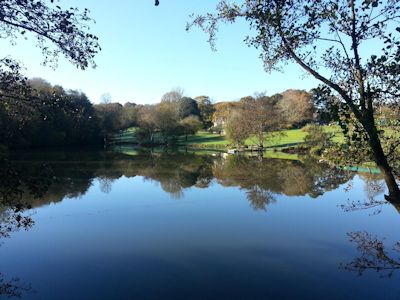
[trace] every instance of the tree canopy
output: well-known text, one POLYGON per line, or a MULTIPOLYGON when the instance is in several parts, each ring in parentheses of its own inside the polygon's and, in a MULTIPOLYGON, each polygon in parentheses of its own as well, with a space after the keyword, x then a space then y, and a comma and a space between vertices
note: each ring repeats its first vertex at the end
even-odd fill
POLYGON ((192 22, 188 24, 188 29, 196 25, 203 29, 208 34, 211 45, 214 49, 219 23, 231 23, 241 18, 247 21, 254 35, 247 36, 245 40, 247 44, 260 49, 266 71, 282 70, 282 66, 290 62, 295 62, 307 73, 316 78, 332 92, 339 100, 338 106, 344 116, 344 123, 356 121, 360 134, 355 138, 362 138, 369 144, 370 154, 384 174, 390 193, 390 198, 400 200, 400 192, 393 175, 381 143, 382 136, 376 125, 374 113, 377 104, 382 102, 399 105, 398 99, 400 87, 398 79, 400 72, 400 44, 399 35, 400 29, 397 25, 400 18, 400 7, 397 0, 378 1, 372 0, 356 1, 352 0, 249 0, 239 3, 222 0, 217 5, 215 13, 194 16, 192 22), (374 47, 369 47, 373 43, 374 47))
POLYGON ((100 49, 97 37, 89 32, 89 25, 92 20, 89 16, 89 12, 86 8, 82 11, 76 8, 63 9, 52 0, 50 4, 46 1, 40 0, 33 1, 23 0, 3 0, 0 4, 0 28, 1 38, 7 39, 12 43, 16 43, 19 37, 28 37, 32 35, 37 39, 37 46, 41 49, 44 59, 45 64, 49 63, 54 65, 57 61, 59 54, 63 55, 79 68, 84 69, 90 66, 95 66, 94 58, 100 49))

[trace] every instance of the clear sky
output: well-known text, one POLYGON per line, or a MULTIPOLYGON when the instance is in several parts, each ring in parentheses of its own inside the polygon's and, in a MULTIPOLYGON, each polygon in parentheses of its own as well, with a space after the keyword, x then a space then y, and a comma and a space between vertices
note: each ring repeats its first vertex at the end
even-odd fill
POLYGON ((212 12, 218 0, 162 0, 160 6, 154 7, 154 0, 61 0, 59 4, 63 7, 76 6, 80 8, 89 8, 96 23, 92 25, 91 31, 99 37, 102 50, 96 58, 97 68, 84 71, 77 69, 64 58, 60 59, 58 68, 54 70, 40 65, 43 60, 39 49, 34 47, 36 40, 20 41, 14 47, 4 40, 0 41, 2 56, 10 54, 24 63, 28 77, 41 77, 54 84, 59 84, 66 88, 80 90, 86 93, 92 102, 97 103, 103 93, 111 93, 114 102, 157 103, 163 94, 175 87, 183 88, 187 96, 209 95, 214 101, 233 100, 262 91, 271 94, 283 91, 290 88, 304 89, 308 90, 319 85, 312 77, 302 78, 303 72, 296 65, 290 65, 281 73, 276 72, 269 74, 265 72, 258 51, 245 45, 243 39, 249 32, 248 27, 245 23, 223 26, 219 32, 217 44, 218 51, 214 52, 208 47, 206 34, 196 28, 189 32, 185 32, 185 27, 191 13, 212 12))

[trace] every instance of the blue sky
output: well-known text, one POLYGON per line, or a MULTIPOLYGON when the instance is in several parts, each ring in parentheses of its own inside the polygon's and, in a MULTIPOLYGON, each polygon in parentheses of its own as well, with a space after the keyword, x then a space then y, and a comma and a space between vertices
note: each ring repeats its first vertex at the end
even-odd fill
POLYGON ((163 94, 175 87, 183 87, 187 96, 209 95, 215 101, 235 100, 258 91, 265 91, 268 95, 291 88, 309 89, 319 85, 312 77, 301 78, 302 72, 295 64, 287 66, 282 74, 277 72, 269 74, 265 72, 257 50, 248 47, 242 42, 249 30, 245 23, 224 26, 219 30, 216 53, 212 51, 206 41, 207 35, 196 28, 189 32, 184 31, 190 14, 212 11, 218 0, 195 1, 181 0, 162 0, 159 7, 154 7, 154 0, 122 0, 110 1, 88 0, 60 0, 60 6, 68 6, 87 7, 96 21, 91 31, 99 37, 103 49, 96 58, 97 68, 83 71, 77 69, 64 58, 60 59, 58 68, 54 70, 40 65, 43 60, 39 49, 34 47, 36 40, 18 41, 17 46, 11 46, 9 42, 2 40, 0 44, 2 56, 10 54, 24 63, 27 75, 31 77, 41 77, 54 84, 59 84, 67 88, 80 90, 86 93, 92 102, 97 103, 103 93, 110 93, 114 101, 122 103, 129 101, 139 103, 157 103, 163 94))

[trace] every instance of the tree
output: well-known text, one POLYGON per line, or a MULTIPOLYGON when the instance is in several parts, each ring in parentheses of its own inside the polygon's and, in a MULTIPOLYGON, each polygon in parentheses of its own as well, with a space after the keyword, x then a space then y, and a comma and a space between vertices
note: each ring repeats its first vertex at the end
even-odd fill
POLYGON ((238 18, 244 18, 256 34, 245 38, 248 44, 261 49, 266 71, 279 70, 282 63, 295 62, 305 71, 317 79, 334 93, 340 101, 339 107, 347 116, 345 120, 351 121, 353 115, 371 150, 372 157, 383 174, 389 190, 388 199, 400 201, 400 192, 381 142, 382 132, 377 128, 374 111, 378 102, 398 103, 400 84, 398 78, 400 74, 399 28, 395 25, 400 19, 398 0, 389 0, 385 1, 371 0, 358 1, 354 0, 339 1, 327 0, 316 1, 306 0, 248 0, 241 4, 220 1, 215 14, 195 16, 188 28, 196 24, 209 34, 209 40, 214 48, 217 29, 220 22, 233 22, 238 18), (372 39, 375 46, 374 50, 368 45, 372 39), (363 53, 371 53, 376 52, 368 57, 362 57, 363 53))
POLYGON ((104 141, 106 143, 108 138, 110 134, 117 132, 123 128, 122 122, 122 118, 123 108, 121 104, 117 103, 110 103, 108 104, 103 104, 95 105, 96 114, 104 141))
POLYGON ((193 135, 197 133, 201 128, 202 127, 202 123, 199 118, 200 117, 192 115, 190 116, 189 116, 180 121, 179 124, 181 126, 182 130, 182 132, 185 136, 185 140, 187 141, 188 135, 193 135))
POLYGON ((252 96, 247 96, 240 98, 239 103, 239 105, 243 105, 244 104, 249 103, 255 100, 256 99, 252 96))
POLYGON ((160 102, 156 107, 154 117, 155 124, 156 128, 161 135, 163 139, 163 144, 168 144, 169 139, 178 136, 179 132, 179 116, 177 115, 176 106, 171 102, 160 102))
POLYGON ((150 143, 154 143, 154 136, 156 132, 156 109, 157 109, 155 105, 145 105, 139 109, 138 124, 139 122, 139 136, 140 140, 144 141, 148 140, 150 143))
POLYGON ((310 124, 303 128, 303 129, 306 133, 304 140, 305 145, 310 149, 310 151, 314 153, 319 154, 325 149, 331 146, 332 144, 332 139, 334 135, 334 133, 327 132, 322 126, 310 124))
POLYGON ((161 102, 177 102, 182 98, 184 94, 184 90, 183 89, 178 87, 171 90, 171 91, 164 94, 161 99, 161 102))
POLYGON ((250 136, 250 130, 248 124, 245 119, 244 115, 240 110, 236 110, 230 114, 226 121, 225 127, 226 136, 228 140, 232 142, 235 146, 240 146, 244 145, 245 140, 250 136))
POLYGON ((103 104, 108 105, 106 104, 111 104, 112 102, 112 97, 110 93, 105 93, 101 95, 100 99, 100 103, 103 104))
POLYGON ((204 129, 209 129, 212 125, 212 120, 213 114, 215 111, 215 109, 209 97, 207 96, 199 96, 194 99, 198 102, 197 103, 200 113, 201 119, 202 120, 204 129))
POLYGON ((196 116, 200 116, 200 111, 198 107, 197 102, 193 99, 188 97, 184 97, 178 100, 178 107, 179 119, 181 120, 192 115, 196 116))
POLYGON ((384 105, 380 105, 376 112, 378 120, 385 125, 394 127, 400 125, 400 107, 398 106, 394 106, 388 105, 382 104, 384 105))
POLYGON ((305 91, 297 90, 288 90, 282 93, 282 98, 279 102, 279 107, 281 111, 283 117, 288 126, 293 127, 293 126, 302 125, 308 121, 313 119, 314 108, 312 103, 310 94, 305 91))
POLYGON ((125 129, 136 126, 138 125, 139 111, 139 106, 134 103, 128 102, 124 104, 122 115, 122 127, 125 129))
POLYGON ((28 37, 28 32, 36 36, 38 46, 42 51, 46 63, 56 64, 59 53, 63 55, 79 68, 84 69, 91 65, 95 67, 94 57, 100 50, 97 37, 87 31, 89 28, 88 23, 92 21, 89 16, 89 11, 86 9, 82 12, 75 8, 63 9, 51 1, 51 5, 46 1, 41 0, 33 1, 7 0, 2 0, 0 6, 0 27, 1 37, 10 40, 11 43, 15 43, 18 36, 28 37))
POLYGON ((212 118, 214 128, 224 128, 230 115, 240 107, 240 103, 238 102, 219 102, 214 105, 215 111, 213 115, 213 120, 212 118))
POLYGON ((13 148, 24 147, 51 146, 56 146, 84 144, 91 144, 99 142, 99 129, 93 106, 85 94, 72 90, 65 90, 60 86, 53 86, 44 80, 39 78, 34 78, 25 82, 27 90, 29 89, 29 98, 18 101, 5 97, 0 102, 0 110, 3 118, 0 124, 0 135, 3 145, 13 148))
POLYGON ((257 98, 250 97, 245 100, 241 100, 243 107, 242 111, 243 117, 241 121, 246 127, 250 134, 254 137, 257 142, 257 146, 261 149, 265 148, 264 147, 265 133, 271 133, 279 129, 282 125, 282 121, 278 110, 269 99, 269 98, 264 95, 258 95, 257 98))
POLYGON ((320 123, 327 124, 339 120, 339 108, 340 100, 336 96, 331 93, 329 88, 322 86, 323 87, 318 87, 311 90, 311 100, 315 108, 316 114, 316 118, 320 123))
MULTIPOLYGON (((88 32, 91 20, 87 10, 80 11, 76 8, 63 9, 52 2, 40 0, 33 1, 5 0, 0 2, 0 37, 15 44, 21 36, 25 38, 33 37, 37 38, 37 45, 42 51, 44 58, 44 64, 49 64, 55 67, 60 54, 72 62, 77 68, 85 69, 90 66, 95 66, 94 57, 101 50, 96 36, 88 32)), ((0 113, 5 119, 0 125, 2 142, 9 145, 13 144, 9 138, 17 138, 20 143, 23 139, 29 144, 34 138, 26 124, 33 121, 49 129, 50 122, 44 123, 53 109, 58 115, 63 110, 68 110, 68 105, 61 110, 60 106, 68 104, 68 95, 62 91, 53 95, 46 92, 44 96, 37 94, 21 71, 21 65, 10 57, 0 58, 0 113), (25 136, 20 132, 23 127, 25 131, 25 136), (63 97, 58 100, 57 95, 63 97), (9 128, 3 130, 4 126, 9 128)), ((57 136, 63 139, 62 135, 57 136)))

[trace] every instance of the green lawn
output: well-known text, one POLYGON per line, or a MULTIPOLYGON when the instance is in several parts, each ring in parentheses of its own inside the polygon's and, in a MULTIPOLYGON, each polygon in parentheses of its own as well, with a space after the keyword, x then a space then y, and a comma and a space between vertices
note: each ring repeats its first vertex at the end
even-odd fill
MULTIPOLYGON (((228 147, 230 143, 225 137, 220 135, 211 133, 204 131, 200 131, 196 135, 188 136, 187 142, 185 137, 180 137, 177 143, 181 146, 185 146, 200 149, 220 149, 228 147)), ((265 146, 278 149, 298 145, 304 142, 306 132, 301 129, 292 129, 290 130, 284 130, 279 132, 279 134, 275 133, 266 135, 264 143, 265 146)), ((137 142, 136 137, 136 128, 131 128, 113 136, 112 141, 116 143, 133 143, 137 142)), ((334 141, 339 142, 343 141, 343 137, 338 126, 324 126, 325 130, 331 132, 335 133, 334 141)), ((246 140, 246 145, 255 145, 256 141, 253 137, 246 140)))
POLYGON ((225 137, 220 135, 211 133, 205 131, 201 131, 194 135, 188 136, 188 140, 186 142, 185 137, 181 137, 178 142, 183 145, 191 145, 193 144, 198 145, 213 145, 226 146, 230 143, 225 139, 225 137))
MULTIPOLYGON (((303 142, 306 135, 306 131, 305 133, 302 129, 294 129, 290 130, 284 130, 277 133, 276 132, 271 135, 266 135, 264 142, 265 147, 281 147, 294 146, 299 144, 303 142)), ((250 139, 246 140, 246 145, 255 145, 257 142, 255 138, 248 138, 250 139)))
POLYGON ((136 135, 136 128, 133 127, 126 130, 122 131, 117 134, 114 134, 112 138, 110 139, 111 143, 115 142, 116 143, 135 143, 137 142, 136 135))
MULTIPOLYGON (((265 147, 282 148, 299 145, 304 142, 304 139, 307 133, 301 129, 292 129, 290 130, 283 130, 278 133, 274 133, 271 135, 266 135, 264 142, 265 147)), ((183 137, 178 141, 182 145, 192 145, 197 147, 216 146, 228 146, 230 142, 226 140, 225 137, 207 132, 201 131, 195 135, 189 136, 187 142, 183 137)), ((325 130, 329 132, 335 133, 333 140, 337 142, 343 142, 343 136, 338 126, 324 126, 325 130)), ((256 138, 248 138, 245 143, 247 145, 256 145, 256 138)))
MULTIPOLYGON (((300 129, 295 129, 293 130, 286 130, 282 131, 279 135, 275 134, 271 136, 266 136, 265 141, 265 146, 270 147, 282 147, 291 145, 295 145, 303 142, 305 137, 306 133, 300 129)), ((231 143, 223 136, 203 131, 202 131, 192 136, 188 136, 188 140, 185 141, 184 137, 180 138, 179 143, 183 145, 191 145, 202 146, 212 145, 223 146, 227 146, 231 143)), ((248 138, 245 143, 247 145, 255 145, 257 141, 253 138, 248 138)))

